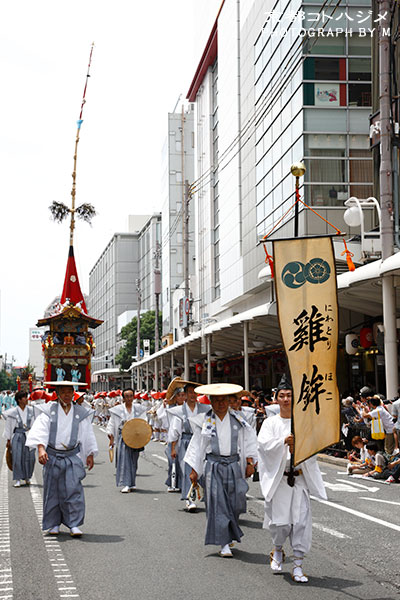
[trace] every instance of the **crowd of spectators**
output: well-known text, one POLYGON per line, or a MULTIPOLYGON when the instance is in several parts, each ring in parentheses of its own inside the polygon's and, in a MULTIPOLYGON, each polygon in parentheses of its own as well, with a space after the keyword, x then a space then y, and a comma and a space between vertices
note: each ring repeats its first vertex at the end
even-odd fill
POLYGON ((346 447, 348 462, 348 473, 383 480, 388 484, 400 481, 400 389, 397 397, 392 401, 388 401, 380 394, 374 394, 371 388, 365 386, 360 391, 357 397, 348 396, 342 400, 342 443, 346 447))

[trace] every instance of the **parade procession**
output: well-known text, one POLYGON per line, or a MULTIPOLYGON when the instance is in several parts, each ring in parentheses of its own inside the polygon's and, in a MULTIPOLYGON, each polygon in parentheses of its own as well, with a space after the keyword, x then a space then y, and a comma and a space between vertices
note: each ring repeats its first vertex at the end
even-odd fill
POLYGON ((0 600, 101 600, 131 598, 173 600, 288 600, 400 600, 400 561, 396 551, 400 538, 400 139, 399 50, 400 3, 394 0, 339 0, 335 2, 252 0, 88 1, 80 3, 23 0, 4 6, 1 42, 4 69, 2 165, 0 312, 0 600))

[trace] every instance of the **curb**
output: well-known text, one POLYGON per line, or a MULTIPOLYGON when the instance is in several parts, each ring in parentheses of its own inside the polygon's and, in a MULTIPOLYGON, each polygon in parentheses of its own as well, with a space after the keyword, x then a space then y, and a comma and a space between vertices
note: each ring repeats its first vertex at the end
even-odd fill
POLYGON ((317 454, 317 459, 318 461, 332 464, 346 468, 348 461, 347 459, 338 457, 334 457, 326 454, 317 454))

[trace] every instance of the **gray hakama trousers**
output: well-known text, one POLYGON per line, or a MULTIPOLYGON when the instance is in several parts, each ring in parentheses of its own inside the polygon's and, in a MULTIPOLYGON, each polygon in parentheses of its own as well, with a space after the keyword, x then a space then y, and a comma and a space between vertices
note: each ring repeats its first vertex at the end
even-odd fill
POLYGON ((82 419, 87 417, 90 413, 78 405, 74 405, 70 410, 74 410, 68 450, 60 450, 55 448, 58 423, 58 410, 50 410, 50 423, 49 442, 47 448, 48 460, 43 469, 43 531, 62 524, 69 528, 78 527, 83 524, 85 513, 85 503, 83 487, 81 481, 87 476, 82 460, 78 455, 80 448, 78 441, 79 424, 82 419))
POLYGON ((186 500, 191 486, 190 474, 192 469, 184 460, 185 455, 191 439, 193 434, 183 432, 181 438, 178 452, 178 456, 177 456, 181 474, 181 484, 180 486, 182 491, 181 500, 186 500))
POLYGON ((61 451, 46 447, 49 459, 43 470, 44 495, 43 500, 43 531, 62 524, 69 528, 78 527, 84 523, 85 503, 82 481, 86 475, 82 461, 77 455, 79 451, 79 446, 71 450, 61 451))
POLYGON ((30 480, 34 471, 35 461, 35 449, 31 449, 25 445, 26 439, 26 430, 22 427, 16 427, 14 430, 11 445, 12 456, 13 476, 13 480, 30 480))
POLYGON ((126 486, 131 487, 136 485, 136 475, 140 450, 131 448, 125 444, 122 438, 121 431, 120 429, 118 439, 116 461, 116 483, 117 487, 121 487, 126 486))
POLYGON ((231 432, 231 456, 223 456, 219 454, 218 434, 211 437, 211 446, 212 452, 206 455, 204 474, 204 483, 207 521, 205 541, 206 545, 218 545, 223 546, 235 540, 239 543, 243 533, 238 523, 240 514, 246 512, 246 494, 248 490, 248 485, 242 475, 237 452, 238 446, 238 421, 230 414, 231 432))
POLYGON ((176 476, 176 482, 175 487, 181 490, 182 484, 182 475, 178 457, 173 461, 171 457, 171 443, 168 444, 165 450, 165 453, 168 460, 168 465, 167 478, 165 482, 165 486, 172 487, 172 479, 171 481, 173 462, 175 462, 176 476))

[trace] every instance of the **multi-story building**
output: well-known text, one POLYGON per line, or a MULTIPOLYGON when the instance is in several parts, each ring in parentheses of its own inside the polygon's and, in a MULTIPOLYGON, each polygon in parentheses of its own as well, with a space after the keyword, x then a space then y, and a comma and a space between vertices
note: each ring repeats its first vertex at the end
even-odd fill
POLYGON ((139 236, 139 274, 141 294, 141 310, 144 312, 150 310, 155 310, 155 299, 156 271, 161 272, 161 213, 156 213, 149 218, 140 231, 139 236))
MULTIPOLYGON (((188 92, 187 100, 195 105, 195 152, 194 197, 189 204, 195 215, 195 276, 191 277, 194 323, 187 341, 191 356, 198 360, 203 356, 210 362, 209 341, 219 357, 232 361, 242 362, 241 353, 263 353, 252 380, 274 383, 281 367, 281 357, 272 355, 281 344, 271 277, 260 279, 266 257, 259 239, 276 226, 274 237, 293 237, 295 211, 288 211, 295 201, 295 180, 290 171, 291 164, 303 161, 307 169, 300 188, 301 199, 350 237, 361 232, 343 222, 344 202, 352 195, 362 199, 372 195, 372 161, 369 149, 369 116, 371 109, 371 37, 368 33, 371 23, 371 6, 369 0, 343 0, 339 6, 326 7, 313 0, 292 0, 286 4, 265 0, 225 0, 219 10, 188 92), (207 335, 207 343, 199 343, 207 335)), ((378 297, 367 305, 362 293, 350 292, 351 282, 343 279, 341 284, 347 291, 341 295, 341 327, 345 329, 379 316, 381 305, 378 297)), ((326 222, 300 204, 297 224, 299 235, 332 233, 326 222)), ((159 354, 165 364, 167 352, 188 369, 188 353, 184 355, 181 341, 159 354)), ((366 230, 376 225, 375 214, 371 210, 365 224, 366 230)), ((336 251, 337 266, 345 265, 342 245, 336 251)), ((249 365, 246 376, 241 371, 242 383, 249 384, 249 365)), ((342 360, 342 382, 349 379, 342 360)), ((172 328, 180 327, 173 318, 172 328)), ((176 303, 171 316, 176 315, 176 303)))
MULTIPOLYGON (((89 299, 87 303, 89 314, 104 321, 95 334, 96 354, 93 360, 93 373, 96 378, 100 377, 105 381, 118 375, 119 368, 115 364, 115 358, 124 341, 120 335, 122 327, 126 325, 137 315, 138 305, 138 287, 141 295, 141 313, 155 309, 156 304, 155 287, 157 261, 156 252, 160 253, 161 227, 161 216, 159 212, 152 215, 129 215, 129 233, 115 233, 89 274, 89 299)), ((159 258, 159 270, 161 273, 161 262, 159 258)))
MULTIPOLYGON (((162 262, 162 294, 163 336, 172 333, 175 340, 177 336, 176 327, 173 322, 173 299, 175 290, 179 289, 184 279, 183 250, 183 204, 185 196, 185 181, 192 182, 194 178, 194 150, 195 144, 193 107, 190 103, 187 108, 183 108, 180 112, 168 113, 168 135, 162 151, 163 169, 162 196, 163 200, 162 209, 162 240, 161 244, 162 262)), ((193 275, 195 271, 195 263, 194 224, 195 220, 194 207, 190 203, 189 208, 189 275, 193 275)))
POLYGON ((127 311, 137 309, 137 298, 136 283, 139 273, 138 259, 139 255, 139 231, 132 233, 115 233, 89 273, 89 298, 88 311, 91 316, 103 320, 103 324, 97 329, 95 338, 96 346, 96 354, 93 359, 93 372, 114 367, 115 362, 118 328, 118 317, 127 311))
POLYGON ((42 336, 44 335, 45 329, 43 328, 29 328, 29 364, 34 368, 34 372, 36 379, 43 379, 44 357, 42 347, 42 336))
MULTIPOLYGON (((339 33, 326 37, 307 36, 306 31, 314 25, 317 17, 323 18, 325 28, 334 8, 322 11, 315 4, 293 0, 283 7, 278 3, 225 1, 212 30, 188 93, 188 100, 196 103, 196 257, 198 296, 197 320, 200 324, 209 317, 228 315, 260 301, 256 296, 260 283, 258 275, 264 259, 262 246, 257 246, 259 238, 271 230, 294 203, 294 178, 289 170, 293 163, 304 161, 307 169, 301 191, 302 198, 343 231, 352 232, 343 220, 344 202, 351 196, 366 198, 372 195, 372 161, 369 149, 369 114, 371 110, 371 38, 358 32, 368 25, 370 4, 367 0, 356 5, 350 1, 341 6, 342 19, 351 19, 352 35, 339 33), (368 17, 360 26, 356 16, 362 12, 368 17)), ((325 222, 300 206, 299 235, 329 232, 325 222)), ((279 226, 276 235, 292 236, 294 227, 292 210, 279 226)))

